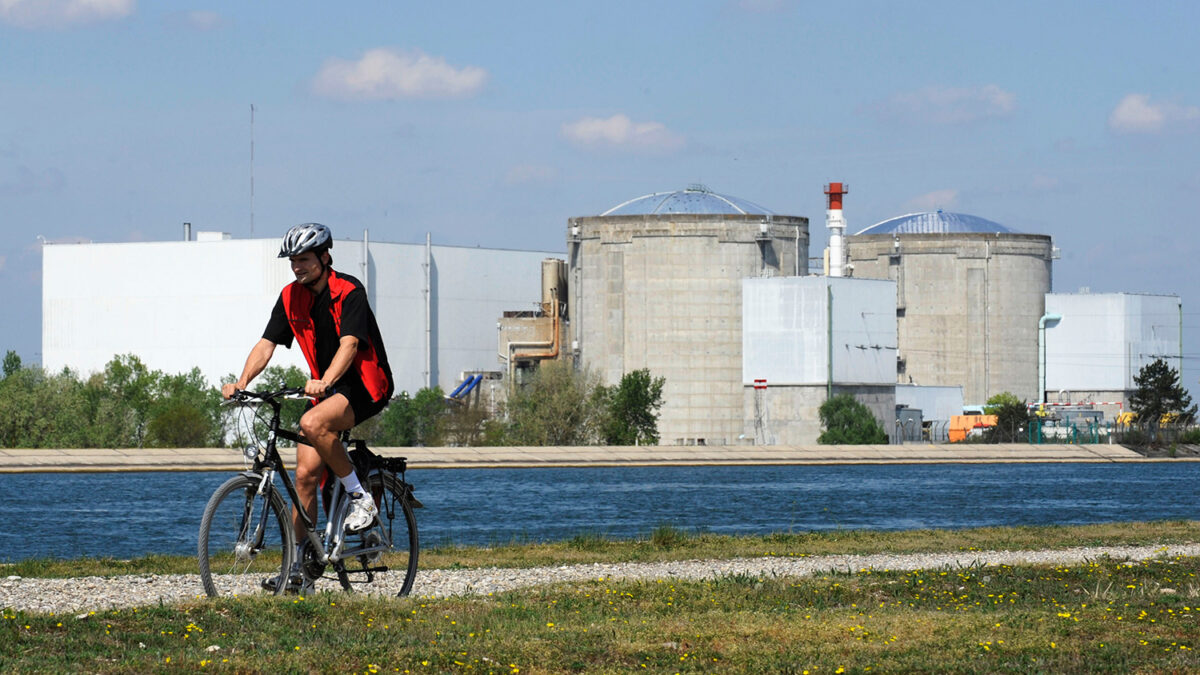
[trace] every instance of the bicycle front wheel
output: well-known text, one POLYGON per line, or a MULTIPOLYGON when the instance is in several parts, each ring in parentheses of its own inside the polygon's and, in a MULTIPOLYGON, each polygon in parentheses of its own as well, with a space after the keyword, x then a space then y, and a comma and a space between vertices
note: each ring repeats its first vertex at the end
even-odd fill
MULTIPOLYGON (((265 580, 277 578, 287 579, 295 549, 290 513, 278 491, 269 486, 261 495, 258 490, 262 478, 240 474, 228 480, 214 492, 206 506, 202 517, 198 540, 198 554, 200 574, 205 591, 209 596, 253 594, 263 590, 265 580)), ((277 594, 284 590, 288 584, 275 582, 270 590, 277 594)))
POLYGON ((344 589, 350 590, 358 583, 365 592, 394 593, 399 596, 409 595, 417 569, 419 546, 417 526, 410 498, 411 487, 390 472, 373 471, 363 483, 375 500, 379 510, 378 519, 367 530, 347 536, 348 557, 335 567, 339 581, 344 589), (355 555, 354 550, 369 550, 379 548, 383 542, 390 542, 390 549, 355 555))

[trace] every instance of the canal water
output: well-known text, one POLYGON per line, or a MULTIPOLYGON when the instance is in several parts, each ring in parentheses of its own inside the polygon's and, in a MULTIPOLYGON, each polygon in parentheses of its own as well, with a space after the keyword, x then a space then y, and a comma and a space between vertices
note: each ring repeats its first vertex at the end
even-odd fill
MULTIPOLYGON (((426 508, 417 512, 422 547, 451 543, 469 545, 560 540, 582 534, 622 538, 645 536, 663 524, 689 531, 737 534, 855 529, 889 530, 1142 521, 1172 519, 1200 519, 1200 462, 1087 464, 977 464, 694 467, 627 467, 459 470, 411 470, 408 475, 426 508)), ((228 472, 0 474, 0 562, 49 557, 133 557, 153 553, 194 555, 199 518, 210 493, 232 474, 228 472)))

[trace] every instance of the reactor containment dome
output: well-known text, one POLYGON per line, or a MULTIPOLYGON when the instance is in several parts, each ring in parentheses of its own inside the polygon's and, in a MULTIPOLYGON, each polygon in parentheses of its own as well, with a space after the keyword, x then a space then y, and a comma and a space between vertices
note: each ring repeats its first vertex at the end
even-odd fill
POLYGON ((859 231, 856 235, 899 234, 950 234, 973 233, 1000 233, 1017 234, 1016 230, 990 220, 972 215, 939 211, 914 213, 896 217, 886 220, 859 231))
POLYGON ((690 214, 720 215, 775 215, 771 211, 751 202, 735 197, 719 194, 710 190, 705 185, 693 184, 684 190, 651 193, 622 203, 604 212, 601 216, 690 214))

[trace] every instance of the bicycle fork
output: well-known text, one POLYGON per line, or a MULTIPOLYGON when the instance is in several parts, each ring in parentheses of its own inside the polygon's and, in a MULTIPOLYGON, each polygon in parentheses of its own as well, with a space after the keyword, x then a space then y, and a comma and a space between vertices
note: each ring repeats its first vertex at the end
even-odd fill
MULTIPOLYGON (((353 555, 370 555, 388 550, 391 546, 389 534, 382 527, 382 523, 377 520, 372 526, 358 534, 362 534, 365 542, 368 533, 373 531, 378 533, 378 540, 372 545, 363 545, 345 552, 346 538, 344 523, 350 508, 350 500, 340 482, 335 482, 330 500, 333 510, 328 514, 325 530, 325 540, 324 563, 337 562, 345 559, 344 552, 353 555)), ((364 498, 374 498, 369 492, 364 498)))

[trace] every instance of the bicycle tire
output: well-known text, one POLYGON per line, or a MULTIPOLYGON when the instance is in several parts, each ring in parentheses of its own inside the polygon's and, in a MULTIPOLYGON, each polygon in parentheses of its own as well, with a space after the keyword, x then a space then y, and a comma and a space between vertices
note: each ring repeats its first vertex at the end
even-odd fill
POLYGON ((386 471, 372 471, 363 485, 375 498, 380 510, 378 522, 362 532, 348 535, 348 543, 358 544, 382 527, 387 531, 393 548, 384 552, 379 562, 369 562, 357 557, 352 557, 335 566, 335 572, 343 589, 352 590, 355 585, 364 585, 367 590, 378 589, 396 589, 396 595, 402 597, 410 593, 417 570, 419 554, 419 539, 415 515, 409 496, 410 487, 393 474, 386 471), (381 564, 388 568, 386 572, 373 571, 373 581, 366 582, 369 567, 377 567, 381 564))
MULTIPOLYGON (((213 598, 222 595, 242 595, 262 592, 264 580, 280 575, 285 578, 290 569, 295 549, 290 512, 278 491, 274 489, 258 494, 261 477, 243 474, 230 478, 215 491, 206 505, 201 521, 198 539, 198 557, 201 580, 206 593, 213 598)), ((281 594, 287 584, 277 584, 273 594, 281 594)))

